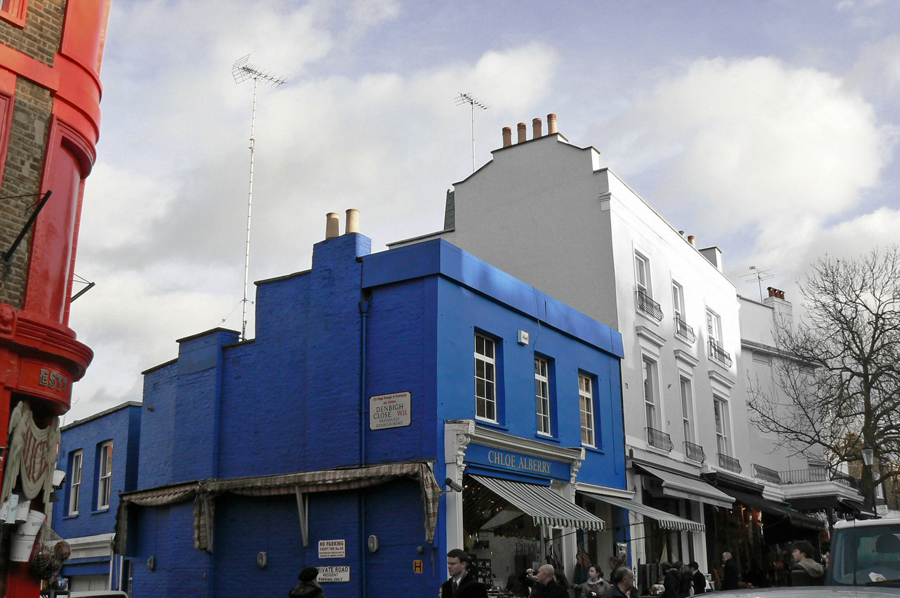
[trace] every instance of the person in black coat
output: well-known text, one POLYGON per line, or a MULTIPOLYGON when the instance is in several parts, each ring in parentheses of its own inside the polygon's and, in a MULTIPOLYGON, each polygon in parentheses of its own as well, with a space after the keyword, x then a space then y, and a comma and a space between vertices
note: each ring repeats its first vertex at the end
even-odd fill
POLYGON ((722 556, 723 564, 723 579, 722 590, 730 590, 739 589, 740 576, 738 567, 730 552, 724 552, 722 556))
POLYGON ((447 565, 450 578, 440 586, 440 598, 487 598, 487 591, 484 585, 477 581, 474 576, 468 572, 469 556, 462 549, 452 549, 447 556, 447 565))
POLYGON ((637 589, 633 587, 634 577, 632 570, 624 566, 620 566, 611 573, 610 581, 611 587, 604 593, 602 598, 632 598, 638 595, 637 589))
POLYGON ((298 576, 300 582, 293 589, 289 591, 289 598, 325 598, 324 593, 317 581, 318 569, 314 567, 307 567, 302 570, 298 576))
POLYGON ((555 578, 555 571, 553 566, 549 564, 542 564, 535 575, 534 569, 530 569, 526 570, 528 583, 533 586, 532 592, 529 598, 569 598, 568 591, 558 584, 555 578))
POLYGON ((702 572, 699 571, 699 565, 696 561, 692 561, 689 565, 690 577, 695 595, 707 592, 706 591, 706 579, 702 572))
POLYGON ((680 598, 680 592, 681 582, 679 573, 677 569, 667 562, 662 562, 660 568, 663 574, 663 583, 665 590, 663 596, 665 598, 680 598))

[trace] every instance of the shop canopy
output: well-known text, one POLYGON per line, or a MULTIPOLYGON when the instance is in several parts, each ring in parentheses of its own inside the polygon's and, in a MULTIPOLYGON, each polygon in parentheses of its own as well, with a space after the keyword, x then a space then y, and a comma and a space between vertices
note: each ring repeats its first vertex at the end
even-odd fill
POLYGON ((766 499, 761 496, 726 488, 725 491, 737 500, 747 506, 764 513, 789 519, 791 524, 797 527, 805 528, 820 531, 825 529, 825 523, 817 518, 806 515, 794 510, 789 507, 770 500, 766 499))
POLYGON ((640 464, 635 464, 643 471, 661 481, 662 494, 674 498, 679 498, 702 502, 716 506, 730 509, 734 501, 733 497, 699 479, 640 464))
POLYGON ((701 523, 692 521, 666 512, 628 499, 603 495, 596 493, 579 490, 582 494, 609 504, 650 518, 656 521, 660 528, 668 530, 704 532, 706 527, 701 523))
POLYGON ((222 479, 206 479, 136 491, 121 494, 116 518, 115 553, 124 555, 127 542, 129 511, 139 507, 165 506, 193 500, 193 527, 195 548, 213 553, 214 499, 224 493, 258 497, 282 495, 296 495, 304 546, 308 545, 308 493, 314 493, 367 488, 405 477, 417 480, 422 490, 424 508, 426 540, 433 544, 441 489, 435 479, 429 462, 400 462, 358 468, 336 469, 263 476, 222 479))
POLYGON ((556 527, 570 527, 598 532, 606 528, 603 520, 563 498, 548 487, 473 474, 471 477, 493 493, 499 496, 533 518, 535 525, 544 525, 556 527))

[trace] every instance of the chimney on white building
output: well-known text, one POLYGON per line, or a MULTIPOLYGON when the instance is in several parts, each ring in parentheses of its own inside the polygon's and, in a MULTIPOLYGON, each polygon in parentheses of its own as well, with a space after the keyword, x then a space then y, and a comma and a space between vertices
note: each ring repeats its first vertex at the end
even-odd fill
POLYGON ((502 129, 503 147, 508 147, 512 145, 511 138, 511 134, 512 132, 510 127, 503 127, 502 129))
POLYGON ((691 245, 692 246, 696 248, 696 237, 693 235, 688 235, 687 239, 688 241, 691 245))
POLYGON ((532 122, 533 126, 533 139, 537 139, 542 137, 542 118, 534 118, 532 122))
POLYGON ((558 134, 557 115, 552 113, 547 115, 548 127, 548 135, 558 134))
POLYGON ((527 126, 525 122, 520 122, 517 126, 518 139, 516 143, 524 143, 527 139, 527 126))

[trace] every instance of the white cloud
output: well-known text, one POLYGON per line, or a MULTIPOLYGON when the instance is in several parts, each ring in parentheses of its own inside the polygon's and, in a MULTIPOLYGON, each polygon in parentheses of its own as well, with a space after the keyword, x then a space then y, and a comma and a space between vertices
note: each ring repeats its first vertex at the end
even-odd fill
POLYGON ((814 227, 827 218, 851 211, 859 202, 864 191, 876 185, 889 154, 886 131, 877 123, 873 109, 860 95, 849 90, 839 78, 813 69, 793 68, 771 57, 742 60, 706 59, 696 61, 683 76, 660 83, 652 93, 640 99, 614 127, 632 135, 623 146, 635 163, 665 172, 658 179, 655 196, 671 206, 676 201, 689 201, 695 208, 698 221, 708 227, 714 224, 723 233, 750 226, 761 230, 764 242, 806 225, 814 227))

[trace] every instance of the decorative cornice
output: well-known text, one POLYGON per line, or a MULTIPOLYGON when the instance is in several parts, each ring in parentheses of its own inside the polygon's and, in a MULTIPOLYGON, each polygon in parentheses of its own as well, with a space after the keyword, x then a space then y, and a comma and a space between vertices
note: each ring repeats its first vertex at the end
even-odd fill
POLYGON ((644 326, 640 325, 635 327, 635 331, 638 336, 648 341, 661 348, 666 343, 666 339, 644 326))
POLYGON ((735 383, 736 382, 726 377, 717 371, 713 370, 708 370, 708 375, 710 380, 718 383, 730 389, 734 387, 735 383))
POLYGON ((93 356, 92 350, 75 339, 75 333, 66 326, 24 310, 16 310, 7 304, 0 304, 0 347, 8 349, 20 355, 40 359, 59 364, 71 373, 73 380, 81 379, 93 356))
POLYGON ((675 358, 690 366, 691 367, 695 367, 699 365, 699 360, 695 357, 689 353, 681 349, 675 349, 674 352, 675 358))

